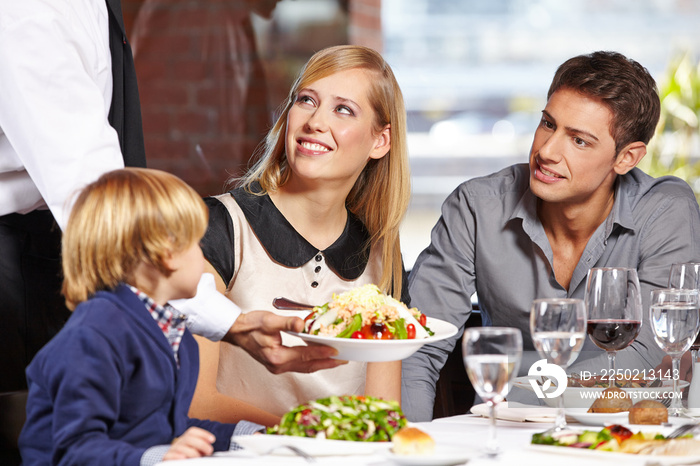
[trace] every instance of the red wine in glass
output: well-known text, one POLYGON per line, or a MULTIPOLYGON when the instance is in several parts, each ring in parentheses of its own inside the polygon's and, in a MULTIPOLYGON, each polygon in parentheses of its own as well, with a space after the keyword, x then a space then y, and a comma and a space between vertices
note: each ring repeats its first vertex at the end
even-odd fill
POLYGON ((615 358, 616 352, 629 346, 639 333, 641 328, 643 311, 640 285, 637 274, 635 269, 619 267, 590 268, 587 279, 585 299, 587 310, 587 331, 592 341, 607 352, 608 360, 610 387, 614 386, 617 373, 615 369, 615 358))
POLYGON ((618 351, 623 349, 630 345, 635 339, 641 330, 641 321, 617 319, 613 319, 597 320, 589 320, 587 324, 587 332, 591 340, 600 348, 606 351, 618 351))

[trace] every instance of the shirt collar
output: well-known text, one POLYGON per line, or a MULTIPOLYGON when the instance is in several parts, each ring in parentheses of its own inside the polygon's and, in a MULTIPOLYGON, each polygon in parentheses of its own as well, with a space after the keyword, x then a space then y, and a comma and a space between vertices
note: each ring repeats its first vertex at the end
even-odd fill
POLYGON ((524 223, 530 223, 537 220, 537 198, 528 187, 521 197, 507 221, 510 221, 516 219, 522 219, 524 223))
MULTIPOLYGON (((333 271, 345 280, 353 280, 362 275, 367 264, 370 250, 369 243, 369 234, 362 222, 355 215, 348 211, 348 216, 344 231, 338 239, 325 250, 318 250, 299 234, 276 207, 268 195, 260 195, 252 194, 243 188, 238 188, 230 192, 242 210, 248 222, 261 244, 273 260, 285 266, 297 268, 307 263, 320 253, 325 256, 326 262, 333 271)), ((252 185, 253 192, 259 192, 262 188, 256 183, 252 185)))
POLYGON ((633 231, 635 230, 635 225, 631 203, 633 191, 638 191, 639 185, 633 177, 625 175, 618 175, 616 183, 615 194, 615 199, 611 213, 609 216, 610 222, 609 227, 606 226, 606 238, 612 231, 613 226, 617 224, 626 229, 633 231))
MULTIPOLYGON (((618 225, 629 230, 634 231, 634 222, 632 212, 632 208, 630 204, 631 192, 638 187, 632 178, 624 175, 619 175, 616 182, 615 189, 615 198, 612 209, 605 222, 605 238, 609 237, 612 232, 615 225, 618 225)), ((522 219, 523 223, 523 228, 528 232, 534 232, 534 224, 541 224, 537 215, 537 197, 528 189, 523 194, 508 220, 518 219, 522 219)))
POLYGON ((168 304, 161 306, 154 301, 147 295, 132 285, 127 285, 130 289, 140 300, 156 322, 171 346, 175 360, 179 362, 178 354, 179 346, 185 331, 186 316, 168 304))

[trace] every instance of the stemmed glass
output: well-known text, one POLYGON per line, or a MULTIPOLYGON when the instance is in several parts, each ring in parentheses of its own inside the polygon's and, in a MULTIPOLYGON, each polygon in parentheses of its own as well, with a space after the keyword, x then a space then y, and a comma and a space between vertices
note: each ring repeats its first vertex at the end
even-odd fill
POLYGON ((490 410, 490 420, 489 437, 486 448, 487 455, 494 456, 498 454, 499 450, 496 435, 496 419, 495 410, 496 404, 504 400, 511 387, 513 379, 518 371, 522 355, 522 335, 520 329, 501 327, 478 327, 467 329, 464 333, 462 342, 464 363, 469 378, 475 390, 488 405, 490 410))
POLYGON ((615 366, 615 358, 616 352, 629 346, 635 339, 641 330, 642 322, 642 304, 639 281, 636 270, 629 268, 606 267, 589 269, 587 280, 585 299, 588 314, 587 319, 587 332, 592 342, 607 352, 609 363, 608 375, 611 387, 615 386, 616 373, 615 366))
POLYGON ((672 358, 672 371, 671 376, 673 383, 673 396, 671 404, 668 409, 669 415, 680 416, 684 414, 686 410, 682 405, 678 385, 680 374, 680 361, 682 354, 686 352, 695 340, 700 329, 700 304, 698 296, 698 290, 670 289, 660 289, 651 291, 650 319, 655 342, 672 358))
MULTIPOLYGON (((668 287, 678 289, 697 289, 700 293, 700 263, 677 263, 672 265, 669 276, 668 287)), ((700 352, 700 332, 690 348, 691 356, 691 365, 693 378, 688 393, 687 406, 694 408, 700 407, 700 362, 698 359, 700 352)))
MULTIPOLYGON (((678 263, 672 265, 669 276, 668 287, 678 289, 691 289, 700 290, 700 263, 678 263)), ((692 361, 695 362, 697 358, 698 351, 700 348, 700 337, 695 340, 691 346, 692 357, 692 361)))
POLYGON ((672 265, 669 276, 669 282, 668 284, 669 288, 684 289, 700 289, 700 263, 678 263, 672 265))
MULTIPOLYGON (((583 345, 586 334, 586 308, 583 300, 579 299, 538 299, 534 300, 531 306, 530 321, 530 329, 534 345, 538 352, 548 363, 557 365, 565 370, 576 360, 583 345)), ((554 427, 550 430, 558 431, 566 428, 566 419, 564 410, 563 395, 559 395, 557 416, 554 427)))

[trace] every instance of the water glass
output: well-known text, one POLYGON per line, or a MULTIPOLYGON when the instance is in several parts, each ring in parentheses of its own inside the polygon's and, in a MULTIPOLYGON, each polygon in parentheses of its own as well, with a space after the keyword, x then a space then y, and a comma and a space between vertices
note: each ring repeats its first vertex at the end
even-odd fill
POLYGON ((496 437, 496 421, 495 408, 498 403, 504 400, 512 385, 512 381, 518 371, 522 355, 522 335, 520 329, 501 327, 479 327, 466 329, 462 342, 464 363, 469 378, 475 390, 490 408, 490 427, 486 450, 487 455, 494 456, 498 454, 499 449, 496 437))
MULTIPOLYGON (((550 364, 556 365, 565 370, 576 360, 583 345, 586 334, 586 308, 583 300, 555 298, 555 299, 535 299, 531 305, 530 322, 530 327, 533 343, 538 352, 550 364)), ((553 430, 563 430, 566 426, 566 420, 563 401, 563 395, 559 395, 557 416, 553 430)))
POLYGON ((681 356, 689 349, 696 338, 700 329, 700 304, 697 290, 669 289, 659 289, 651 291, 650 320, 655 341, 672 359, 672 372, 668 374, 660 374, 661 378, 671 378, 673 382, 672 402, 668 410, 670 416, 680 416, 686 413, 686 409, 682 406, 681 395, 679 391, 680 365, 681 356))

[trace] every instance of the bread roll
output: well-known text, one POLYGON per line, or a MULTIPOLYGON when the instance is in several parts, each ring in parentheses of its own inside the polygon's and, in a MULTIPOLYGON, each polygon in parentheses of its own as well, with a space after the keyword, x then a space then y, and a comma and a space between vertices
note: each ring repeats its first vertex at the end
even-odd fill
POLYGON ((623 389, 616 387, 611 387, 603 390, 601 397, 595 400, 587 412, 592 413, 617 413, 627 411, 632 407, 632 401, 623 389))
POLYGON ((393 452, 398 455, 428 455, 434 453, 435 443, 431 436, 417 428, 408 426, 401 429, 394 434, 392 438, 393 448, 393 452))
POLYGON ((668 409, 661 403, 654 400, 643 400, 634 404, 629 411, 629 423, 632 424, 659 425, 668 422, 668 409))

